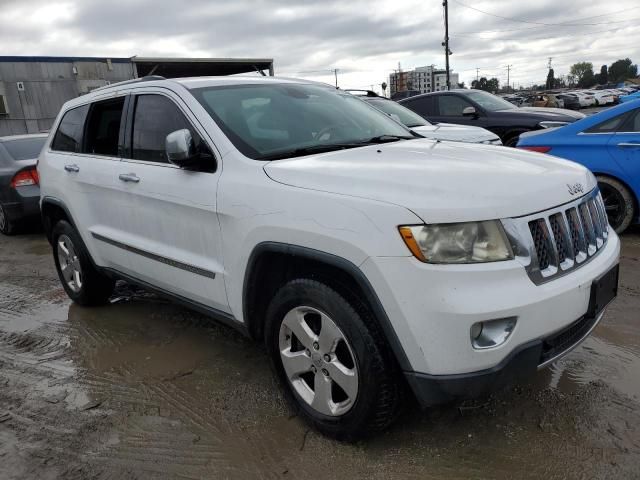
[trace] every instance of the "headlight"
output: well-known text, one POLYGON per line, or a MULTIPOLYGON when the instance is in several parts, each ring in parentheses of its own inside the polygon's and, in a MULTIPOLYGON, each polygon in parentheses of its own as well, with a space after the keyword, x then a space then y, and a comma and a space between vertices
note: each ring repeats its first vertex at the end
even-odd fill
POLYGON ((568 122, 556 121, 541 121, 543 122, 539 122, 538 126, 544 129, 561 127, 569 124, 568 122))
POLYGON ((512 249, 500 221, 493 220, 491 221, 405 226, 399 228, 401 235, 407 246, 416 258, 426 263, 453 264, 479 263, 509 260, 514 258, 512 249))

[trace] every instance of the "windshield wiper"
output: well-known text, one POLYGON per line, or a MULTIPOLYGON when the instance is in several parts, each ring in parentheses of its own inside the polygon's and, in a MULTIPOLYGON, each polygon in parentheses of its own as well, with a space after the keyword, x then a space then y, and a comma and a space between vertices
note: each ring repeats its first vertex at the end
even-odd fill
POLYGON ((387 143, 418 138, 413 136, 380 135, 366 140, 346 143, 326 144, 320 144, 267 154, 260 157, 260 160, 274 160, 290 158, 294 157, 334 151, 365 146, 369 145, 387 143))
POLYGON ((343 143, 341 144, 322 144, 282 151, 264 155, 259 158, 262 160, 275 160, 295 157, 299 156, 310 155, 316 153, 322 153, 351 148, 361 147, 367 143, 343 143))
POLYGON ((408 136, 386 135, 381 135, 369 139, 361 143, 365 145, 368 144, 375 144, 395 142, 401 140, 407 140, 417 138, 413 136, 408 136))

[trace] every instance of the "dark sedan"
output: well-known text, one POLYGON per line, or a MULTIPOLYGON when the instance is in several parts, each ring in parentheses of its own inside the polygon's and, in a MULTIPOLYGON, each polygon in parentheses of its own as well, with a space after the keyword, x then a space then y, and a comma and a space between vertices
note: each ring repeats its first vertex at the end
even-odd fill
POLYGON ((27 135, 0 137, 0 233, 7 235, 13 234, 21 224, 31 220, 38 220, 40 211, 39 206, 40 191, 38 174, 36 168, 37 158, 47 138, 47 134, 36 134, 34 135, 27 135))
POLYGON ((479 90, 458 89, 456 90, 428 93, 401 100, 399 103, 417 113, 428 120, 435 123, 449 123, 481 127, 491 131, 500 137, 504 145, 515 147, 520 134, 529 131, 566 125, 584 117, 584 114, 568 110, 555 108, 518 107, 507 101, 490 93, 479 90))
POLYGON ((581 108, 579 100, 575 95, 571 94, 564 94, 556 94, 556 97, 563 100, 564 104, 564 108, 572 110, 578 110, 581 108))

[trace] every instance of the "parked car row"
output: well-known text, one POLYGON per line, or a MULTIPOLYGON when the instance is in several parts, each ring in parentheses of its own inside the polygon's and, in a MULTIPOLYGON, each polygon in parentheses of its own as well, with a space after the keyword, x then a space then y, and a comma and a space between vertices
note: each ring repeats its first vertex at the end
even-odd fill
POLYGON ((622 87, 624 88, 606 89, 559 90, 529 94, 508 94, 501 97, 517 106, 531 106, 540 107, 563 108, 577 110, 581 108, 585 108, 599 106, 613 105, 618 103, 620 98, 636 91, 635 87, 622 87))

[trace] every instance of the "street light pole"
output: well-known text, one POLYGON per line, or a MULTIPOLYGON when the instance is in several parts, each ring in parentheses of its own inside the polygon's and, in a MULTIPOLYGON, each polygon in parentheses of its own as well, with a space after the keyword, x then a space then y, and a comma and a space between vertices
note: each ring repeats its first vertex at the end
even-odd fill
POLYGON ((444 42, 441 44, 445 47, 446 69, 446 82, 447 90, 451 90, 450 78, 449 61, 450 49, 449 51, 448 16, 448 0, 443 0, 442 4, 444 8, 445 31, 445 35, 444 42))

